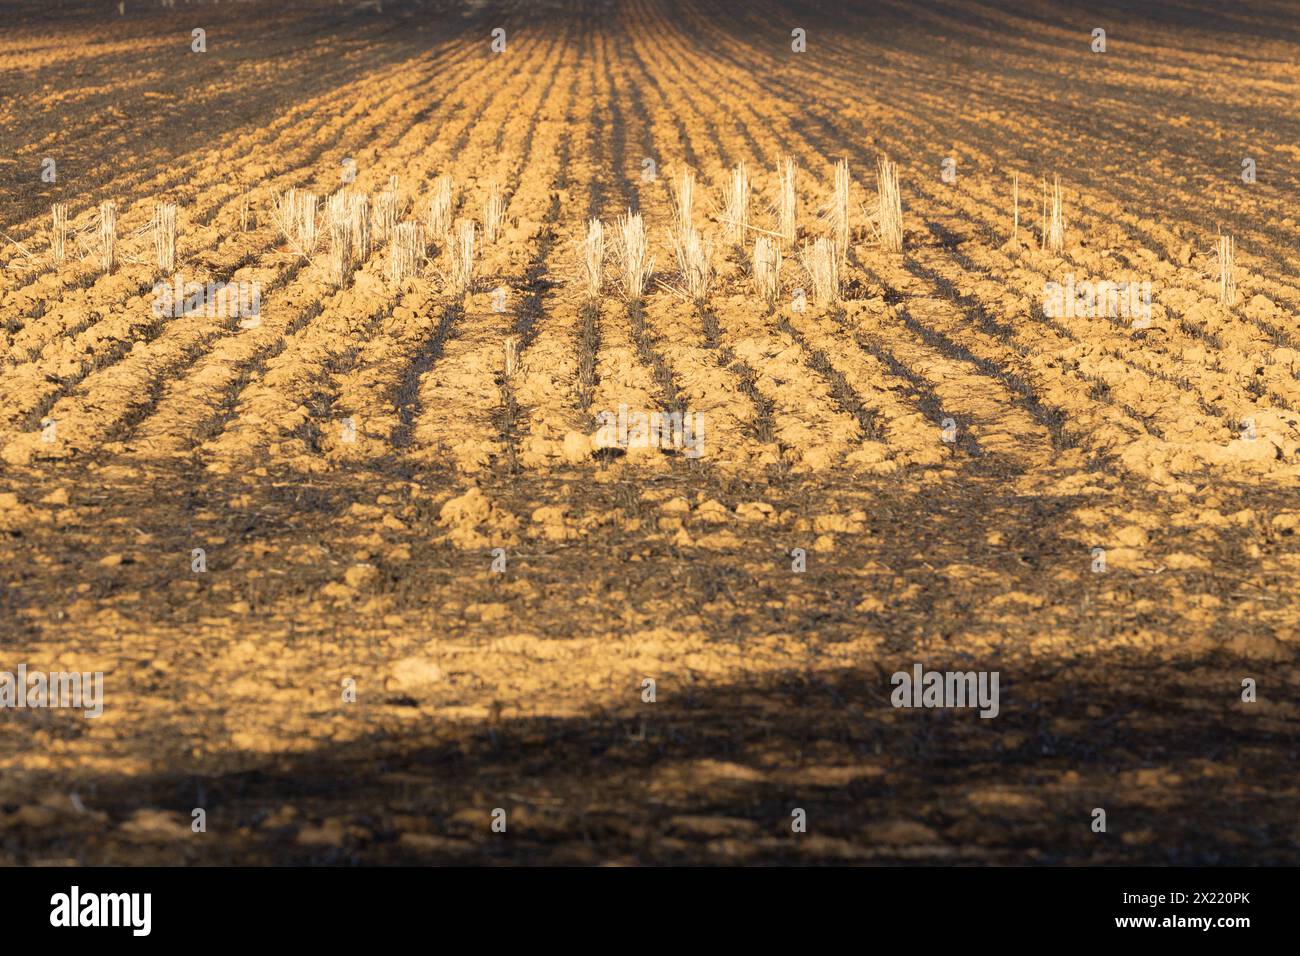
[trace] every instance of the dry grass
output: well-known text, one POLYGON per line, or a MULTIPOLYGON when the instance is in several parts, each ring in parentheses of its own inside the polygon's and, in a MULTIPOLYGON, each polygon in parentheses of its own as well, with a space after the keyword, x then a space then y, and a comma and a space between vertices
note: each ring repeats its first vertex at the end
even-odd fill
POLYGON ((639 300, 643 295, 653 270, 654 260, 648 256, 648 247, 643 219, 639 213, 632 213, 630 209, 625 216, 620 217, 618 224, 618 241, 614 249, 622 277, 622 293, 629 302, 639 300))
POLYGON ((779 244, 768 237, 762 236, 756 239, 752 256, 752 270, 755 289, 769 307, 774 305, 780 293, 779 275, 782 264, 782 258, 779 244))
POLYGON ((153 238, 157 264, 163 273, 170 274, 175 271, 176 255, 176 218, 177 208, 174 203, 160 203, 155 206, 152 221, 153 238))
POLYGON ((52 227, 50 236, 51 250, 51 256, 54 263, 63 263, 66 258, 66 243, 68 232, 67 207, 65 203, 54 203, 51 209, 52 227))
POLYGON ((104 273, 112 272, 116 264, 116 203, 112 201, 104 201, 99 208, 99 226, 100 262, 104 273))
POLYGON ((825 237, 818 237, 811 245, 805 244, 801 252, 801 259, 813 289, 815 301, 821 305, 832 305, 840 301, 839 270, 839 254, 833 241, 825 237))
POLYGON ((1237 291, 1235 277, 1235 243, 1233 237, 1224 235, 1219 235, 1217 242, 1219 302, 1231 308, 1237 301, 1237 291))
POLYGON ((603 225, 599 219, 590 219, 586 239, 578 243, 579 249, 579 259, 587 295, 592 300, 600 297, 603 286, 604 234, 603 225))
POLYGON ((904 235, 900 192, 897 165, 885 156, 878 160, 878 185, 877 236, 882 246, 886 251, 898 253, 903 251, 904 235))
POLYGON ((424 262, 426 245, 423 222, 402 222, 395 227, 388 255, 388 276, 396 284, 419 274, 424 262))

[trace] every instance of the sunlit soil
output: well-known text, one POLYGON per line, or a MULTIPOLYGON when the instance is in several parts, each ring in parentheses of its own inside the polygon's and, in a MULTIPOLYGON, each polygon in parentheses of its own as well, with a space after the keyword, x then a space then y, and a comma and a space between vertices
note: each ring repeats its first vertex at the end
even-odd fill
POLYGON ((1093 53, 1089 25, 1053 6, 912 3, 836 13, 764 2, 631 0, 613 4, 333 5, 224 4, 173 11, 19 7, 0 38, 0 139, 0 619, 0 670, 103 672, 102 717, 73 708, 0 708, 0 863, 285 863, 1299 863, 1300 235, 1295 218, 1300 32, 1291 19, 1208 3, 1106 18, 1107 51, 1093 53), (440 175, 454 180, 454 218, 478 222, 472 290, 453 289, 452 234, 429 233, 417 276, 393 281, 393 236, 378 228, 341 283, 330 281, 327 220, 309 249, 276 218, 287 191, 367 193, 372 211, 396 178, 396 219, 424 222, 440 175), (893 674, 922 670, 998 673, 997 716, 969 707, 895 707, 893 674), (836 232, 831 203, 838 160, 849 161, 849 241, 839 264, 840 302, 818 302, 799 251, 836 232), (798 230, 770 308, 751 275, 754 239, 780 233, 778 160, 793 158, 798 230), (682 171, 696 171, 693 217, 713 270, 707 295, 693 302, 670 243, 682 171), (632 208, 643 214, 654 270, 642 299, 625 296, 616 219, 632 208), (159 310, 159 284, 256 290, 257 308, 159 310), (881 245, 877 160, 898 163, 904 251, 881 245), (176 274, 159 270, 151 225, 157 202, 177 204, 176 274), (593 217, 605 221, 604 285, 593 299, 583 282, 581 246, 593 217), (751 179, 743 244, 724 214, 724 192, 742 160, 751 179), (116 202, 116 267, 102 269, 101 202, 116 202), (51 204, 68 206, 65 261, 51 257, 51 204), (1049 196, 1059 178, 1063 247, 1051 252, 1049 196), (494 186, 506 204, 499 236, 481 229, 494 186), (1227 302, 1216 242, 1235 240, 1227 302), (685 427, 638 441, 651 413, 685 427), (1112 310, 1092 290, 1126 283, 1112 310), (200 22, 208 51, 190 52, 200 22))

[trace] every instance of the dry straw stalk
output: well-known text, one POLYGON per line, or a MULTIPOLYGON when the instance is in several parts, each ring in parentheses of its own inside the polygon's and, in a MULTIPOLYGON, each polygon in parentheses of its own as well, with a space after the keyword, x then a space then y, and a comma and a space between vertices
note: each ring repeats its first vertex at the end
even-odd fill
POLYGON ((483 227, 485 241, 489 243, 495 243, 500 236, 504 224, 506 207, 505 200, 500 186, 495 180, 489 184, 488 194, 484 204, 483 227))
POLYGON ((779 245, 770 238, 761 236, 756 239, 752 256, 752 270, 756 290, 770 308, 774 305, 779 295, 779 275, 782 263, 782 259, 779 245))
POLYGON ((1054 175, 1052 190, 1048 193, 1044 179, 1044 195, 1045 223, 1043 237, 1043 249, 1056 255, 1063 251, 1065 243, 1064 236, 1065 229, 1062 208, 1062 195, 1058 177, 1054 175))
POLYGON ((372 222, 375 238, 383 240, 391 237, 400 217, 397 194, 390 189, 376 194, 372 222))
POLYGON ((1233 237, 1219 234, 1217 245, 1219 300, 1221 304, 1231 307, 1235 305, 1237 300, 1237 291, 1235 277, 1235 243, 1233 237))
POLYGON ((818 237, 811 245, 805 244, 801 252, 801 258, 814 292, 814 300, 821 305, 833 305, 840 300, 839 275, 839 255, 834 243, 826 237, 818 237))
POLYGON ((796 167, 793 157, 786 155, 778 162, 777 177, 778 191, 775 205, 777 216, 777 231, 787 247, 792 249, 796 240, 797 228, 797 196, 795 187, 796 167))
POLYGON ((474 254, 476 225, 473 220, 461 220, 456 224, 454 241, 449 247, 451 269, 449 280, 452 290, 459 293, 468 292, 472 285, 474 270, 474 254))
POLYGON ((291 188, 285 194, 273 193, 272 198, 272 217, 278 230, 299 255, 310 261, 318 239, 318 197, 312 193, 291 188))
POLYGON ((363 262, 369 258, 372 248, 372 224, 369 197, 362 192, 349 196, 347 213, 351 236, 350 244, 352 257, 357 262, 363 262))
POLYGON ((99 219, 100 258, 102 270, 106 273, 110 272, 114 269, 116 262, 116 203, 112 201, 106 201, 100 204, 99 219))
POLYGON ((172 203, 160 203, 155 206, 152 222, 153 238, 157 262, 162 273, 170 274, 175 271, 176 255, 176 222, 177 206, 172 203))
POLYGON ((518 369, 520 349, 520 340, 518 336, 512 335, 506 337, 504 341, 504 365, 505 375, 507 379, 513 378, 518 369))
POLYGON ((748 213, 748 205, 750 186, 749 174, 745 164, 742 160, 733 169, 730 177, 724 185, 724 201, 722 218, 726 226, 726 234, 728 241, 738 245, 744 244, 746 238, 745 231, 749 228, 748 213))
POLYGON ((829 203, 828 216, 836 247, 843 260, 847 262, 847 255, 851 237, 850 206, 851 181, 847 159, 838 162, 835 168, 833 188, 829 203))
POLYGON ((600 298, 603 286, 604 228, 600 220, 592 218, 589 223, 586 239, 578 243, 580 264, 587 295, 591 299, 600 298))
POLYGON ((338 192, 327 201, 330 245, 326 263, 327 280, 336 287, 346 284, 353 265, 352 197, 338 192))
POLYGON ((670 237, 672 241, 676 261, 684 283, 686 297, 697 302, 703 300, 707 295, 711 283, 712 273, 710 259, 711 251, 710 244, 702 238, 695 227, 691 226, 684 230, 673 232, 670 237))
POLYGON ((674 230, 684 237, 686 231, 693 229, 693 201, 695 182, 695 172, 687 167, 682 173, 678 184, 676 188, 674 216, 674 230))
POLYGON ((878 237, 884 249, 890 252, 902 252, 904 237, 900 191, 897 165, 885 156, 878 160, 878 237))
POLYGON ((637 301, 643 296, 654 265, 654 259, 649 257, 644 223, 640 214, 630 211, 618 220, 619 241, 616 248, 623 280, 623 294, 630 301, 637 301))
POLYGON ((52 207, 51 255, 54 263, 62 263, 66 258, 66 242, 68 233, 67 212, 67 207, 65 203, 55 203, 52 207))
POLYGON ((1018 239, 1018 232, 1020 216, 1019 211, 1019 176, 1018 172, 1013 172, 1013 206, 1014 210, 1013 217, 1013 229, 1012 240, 1018 239))
POLYGON ((425 252, 424 224, 417 222, 403 222, 395 227, 393 240, 390 244, 388 264, 389 278, 395 283, 399 283, 418 274, 423 264, 425 252))
POLYGON ((449 175, 443 174, 435 181, 426 219, 429 238, 436 242, 442 242, 450 235, 453 225, 454 200, 453 195, 453 181, 449 175))

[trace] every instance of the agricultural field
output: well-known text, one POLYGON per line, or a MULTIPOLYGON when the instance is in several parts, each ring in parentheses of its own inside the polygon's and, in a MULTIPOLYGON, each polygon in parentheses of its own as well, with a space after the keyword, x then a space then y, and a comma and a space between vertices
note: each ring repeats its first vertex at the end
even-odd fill
POLYGON ((0 672, 102 674, 101 712, 0 700, 0 863, 555 863, 1297 864, 1300 860, 1300 206, 1300 23, 1287 3, 1072 4, 1055 0, 886 0, 859 5, 710 0, 150 3, 18 2, 0 13, 0 672), (895 674, 978 673, 983 706, 900 694, 895 674))

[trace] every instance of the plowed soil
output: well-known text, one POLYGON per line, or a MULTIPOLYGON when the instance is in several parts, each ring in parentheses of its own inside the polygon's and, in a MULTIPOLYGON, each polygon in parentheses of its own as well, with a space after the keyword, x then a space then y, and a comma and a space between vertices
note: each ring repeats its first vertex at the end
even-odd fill
POLYGON ((452 3, 138 4, 10 3, 0 50, 0 670, 103 671, 104 711, 0 709, 0 863, 677 863, 1272 864, 1300 862, 1300 225, 1300 23, 1285 3, 1125 5, 949 0, 839 4, 655 0, 452 3), (417 278, 391 282, 384 238, 341 288, 289 246, 271 219, 272 196, 293 187, 329 196, 347 168, 373 197, 395 176, 411 209, 421 209, 440 174, 454 177, 459 217, 479 218, 493 180, 508 202, 502 237, 482 246, 474 291, 451 293, 440 240, 417 278), (777 160, 795 158, 801 242, 830 232, 821 211, 842 158, 855 179, 842 304, 796 309, 792 289, 809 286, 790 250, 777 307, 766 308, 717 211, 732 165, 749 165, 753 223, 771 231, 777 160), (154 314, 151 215, 160 200, 178 204, 177 270, 187 280, 259 283, 261 321, 154 314), (645 216, 657 277, 644 301, 585 297, 575 249, 592 217, 612 222, 631 207, 645 216), (924 668, 999 673, 1000 713, 892 707, 892 673, 924 668), (1044 314, 1043 288, 1066 278, 1151 282, 1152 322, 1044 314), (712 242, 716 282, 704 303, 681 297, 668 238, 675 178, 697 171, 696 222, 712 242), (703 413, 705 451, 598 447, 598 415, 620 409, 703 413), (900 164, 905 251, 885 252, 871 230, 879 156, 900 164), (1058 254, 1040 243, 1042 179, 1061 179, 1067 241, 1058 254), (105 275, 94 254, 99 202, 118 202, 118 267, 105 275), (47 256, 49 207, 66 201, 74 236, 62 265, 47 256), (1217 234, 1235 237, 1237 300, 1218 300, 1217 234), (519 368, 505 374, 506 337, 519 341, 519 368), (207 53, 191 53, 192 28, 206 30, 207 53))

